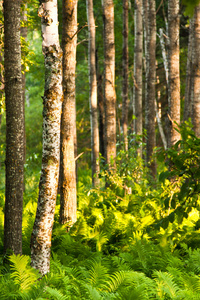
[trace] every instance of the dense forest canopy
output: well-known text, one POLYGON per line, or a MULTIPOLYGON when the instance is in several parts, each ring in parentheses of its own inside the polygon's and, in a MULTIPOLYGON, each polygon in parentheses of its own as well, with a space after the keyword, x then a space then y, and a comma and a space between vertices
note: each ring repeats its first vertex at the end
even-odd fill
POLYGON ((0 226, 0 299, 179 299, 199 299, 200 281, 199 257, 200 203, 199 199, 200 185, 200 55, 200 0, 85 0, 0 0, 0 226))

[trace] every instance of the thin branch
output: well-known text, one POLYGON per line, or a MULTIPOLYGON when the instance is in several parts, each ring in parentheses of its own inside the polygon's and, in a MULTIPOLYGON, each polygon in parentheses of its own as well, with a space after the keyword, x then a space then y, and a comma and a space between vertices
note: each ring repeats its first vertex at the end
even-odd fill
POLYGON ((83 152, 79 154, 75 159, 75 161, 81 156, 85 153, 83 152))

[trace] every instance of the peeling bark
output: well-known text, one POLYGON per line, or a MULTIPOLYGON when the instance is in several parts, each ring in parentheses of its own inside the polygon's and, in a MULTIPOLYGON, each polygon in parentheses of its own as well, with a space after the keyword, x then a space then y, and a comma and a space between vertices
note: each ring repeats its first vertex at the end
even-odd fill
POLYGON ((39 188, 39 194, 38 203, 35 221, 31 238, 31 262, 33 267, 39 270, 42 275, 48 273, 50 269, 50 256, 52 231, 56 201, 58 182, 59 161, 60 149, 60 123, 62 96, 62 52, 59 44, 58 31, 57 8, 57 0, 49 1, 44 0, 41 4, 39 11, 39 15, 42 19, 42 30, 43 42, 42 47, 45 60, 45 85, 43 101, 43 142, 42 163, 42 167, 39 188))

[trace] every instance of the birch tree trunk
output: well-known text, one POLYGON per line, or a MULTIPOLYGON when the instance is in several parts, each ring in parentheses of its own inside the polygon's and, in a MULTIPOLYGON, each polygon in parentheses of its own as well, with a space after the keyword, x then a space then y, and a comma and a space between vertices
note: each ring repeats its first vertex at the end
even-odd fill
POLYGON ((128 151, 128 108, 129 104, 128 99, 128 90, 129 84, 128 80, 129 72, 129 63, 128 42, 128 15, 129 1, 127 0, 123 0, 123 60, 122 62, 123 66, 122 73, 123 77, 122 98, 122 123, 125 151, 128 151))
POLYGON ((116 105, 115 82, 115 52, 114 29, 114 7, 113 0, 103 0, 103 8, 104 30, 104 66, 105 64, 104 71, 104 88, 105 110, 105 135, 106 143, 105 147, 106 155, 106 163, 110 166, 111 161, 114 160, 115 162, 116 154, 116 105))
POLYGON ((67 223, 71 226, 76 222, 77 218, 76 214, 77 210, 76 179, 76 169, 74 153, 74 142, 75 136, 74 134, 76 126, 75 122, 76 118, 75 114, 76 110, 75 91, 75 80, 76 58, 77 30, 77 0, 63 0, 63 30, 62 37, 63 59, 63 86, 64 98, 62 106, 61 129, 61 149, 60 172, 60 223, 64 224, 67 223))
POLYGON ((149 0, 148 9, 148 22, 147 51, 146 68, 147 76, 147 96, 145 112, 146 114, 146 120, 147 142, 147 162, 150 168, 152 175, 155 176, 156 174, 156 165, 155 160, 152 159, 153 151, 156 145, 155 124, 156 115, 155 112, 155 93, 156 71, 156 13, 155 0, 149 0))
POLYGON ((179 15, 179 0, 169 0, 168 5, 168 26, 169 48, 169 59, 168 57, 169 65, 169 87, 168 91, 169 113, 169 136, 168 147, 170 147, 176 143, 180 138, 180 134, 176 131, 176 127, 175 122, 180 125, 180 79, 179 56, 179 22, 180 24, 179 15))
POLYGON ((24 179, 24 111, 22 95, 22 84, 21 61, 20 23, 20 10, 21 0, 4 0, 4 56, 5 78, 5 92, 6 114, 6 158, 5 162, 6 170, 6 180, 4 228, 4 251, 11 249, 16 254, 22 254, 22 222, 24 179))
POLYGON ((43 101, 43 142, 42 163, 42 167, 39 188, 39 194, 38 203, 35 221, 31 238, 31 258, 32 266, 40 271, 42 275, 48 273, 50 268, 50 256, 52 231, 56 201, 58 182, 59 161, 60 151, 60 123, 62 96, 62 52, 59 44, 57 10, 57 0, 43 0, 39 8, 38 14, 41 18, 42 28, 42 34, 43 42, 42 47, 44 55, 45 65, 45 85, 43 101))
POLYGON ((194 87, 193 92, 194 90, 193 101, 193 107, 192 120, 194 131, 196 135, 196 136, 200 138, 200 57, 199 59, 200 51, 200 4, 195 8, 194 19, 194 55, 193 68, 194 66, 193 73, 194 87))
MULTIPOLYGON (((135 12, 134 24, 135 32, 134 37, 135 35, 134 64, 134 85, 133 98, 135 109, 135 114, 136 118, 135 123, 135 133, 138 135, 142 135, 143 131, 143 127, 142 100, 142 85, 143 83, 142 78, 142 74, 143 52, 143 5, 142 0, 135 0, 135 9, 134 14, 135 12)), ((140 145, 138 153, 142 158, 142 145, 140 145)))
POLYGON ((90 115, 91 133, 91 137, 92 159, 92 178, 93 184, 96 188, 99 184, 99 174, 100 170, 99 159, 99 138, 98 117, 97 94, 97 78, 96 63, 95 30, 95 23, 93 9, 93 0, 87 0, 87 10, 88 28, 89 34, 88 53, 89 75, 90 90, 89 94, 90 102, 90 115))

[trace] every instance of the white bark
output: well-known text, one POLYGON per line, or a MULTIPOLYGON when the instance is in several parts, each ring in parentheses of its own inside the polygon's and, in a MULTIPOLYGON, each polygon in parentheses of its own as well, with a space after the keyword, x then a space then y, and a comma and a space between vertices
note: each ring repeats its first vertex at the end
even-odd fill
POLYGON ((40 271, 42 275, 48 273, 50 269, 50 256, 52 231, 56 201, 58 181, 59 160, 60 152, 60 122, 62 98, 62 52, 59 45, 58 32, 55 28, 58 24, 55 14, 57 14, 57 0, 53 0, 48 7, 48 2, 42 3, 43 10, 42 19, 42 27, 45 33, 43 36, 47 40, 43 44, 43 51, 45 58, 45 88, 43 100, 43 141, 42 168, 39 189, 39 196, 36 216, 31 239, 31 256, 32 266, 40 271), (44 16, 47 16, 52 22, 49 26, 47 22, 45 27, 51 27, 53 31, 53 35, 49 30, 44 30, 44 16), (51 8, 52 18, 51 17, 50 11, 45 11, 46 8, 51 8), (52 11, 53 7, 55 11, 52 11))

